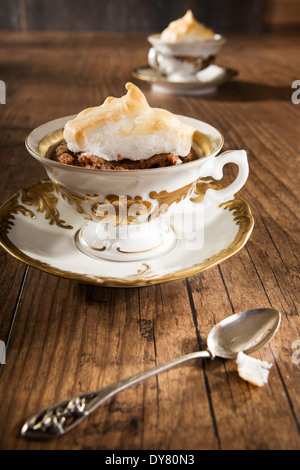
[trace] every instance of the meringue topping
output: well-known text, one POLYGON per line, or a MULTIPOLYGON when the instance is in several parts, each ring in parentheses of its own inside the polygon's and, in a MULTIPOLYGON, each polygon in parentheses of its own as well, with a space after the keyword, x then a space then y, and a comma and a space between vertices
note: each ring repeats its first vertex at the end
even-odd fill
POLYGON ((198 40, 213 39, 215 35, 213 31, 197 21, 194 16, 191 10, 188 10, 185 15, 181 18, 170 23, 168 27, 161 33, 160 38, 163 41, 167 43, 188 42, 198 40))
POLYGON ((151 108, 141 90, 130 82, 126 84, 127 94, 120 98, 108 97, 102 105, 86 109, 80 112, 75 119, 67 122, 64 129, 64 138, 70 151, 75 153, 88 154, 102 158, 108 161, 123 159, 137 160, 146 159, 156 154, 169 153, 183 157, 187 155, 191 149, 195 128, 182 122, 174 115, 166 110, 159 108, 151 108))

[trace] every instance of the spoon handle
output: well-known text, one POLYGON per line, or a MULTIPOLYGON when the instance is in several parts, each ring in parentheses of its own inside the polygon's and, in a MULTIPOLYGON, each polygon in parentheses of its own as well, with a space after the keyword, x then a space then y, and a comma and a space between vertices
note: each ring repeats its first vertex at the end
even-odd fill
POLYGON ((76 426, 107 400, 111 398, 121 391, 148 378, 186 361, 202 357, 205 358, 212 358, 211 352, 207 351, 197 351, 174 359, 146 371, 145 371, 96 391, 82 394, 66 400, 46 408, 31 416, 24 424, 21 431, 21 436, 32 439, 49 439, 63 435, 72 429, 76 426))

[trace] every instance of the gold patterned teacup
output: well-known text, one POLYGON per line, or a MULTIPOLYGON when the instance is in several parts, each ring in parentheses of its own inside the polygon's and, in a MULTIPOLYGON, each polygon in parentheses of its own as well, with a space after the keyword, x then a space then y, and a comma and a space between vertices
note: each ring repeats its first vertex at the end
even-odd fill
POLYGON ((248 165, 246 152, 242 150, 229 151, 218 155, 223 145, 223 138, 219 131, 207 123, 183 116, 176 116, 181 120, 197 129, 193 146, 199 158, 190 162, 169 167, 131 170, 105 170, 81 168, 67 165, 51 160, 49 156, 54 146, 61 142, 65 123, 75 116, 68 116, 44 124, 32 131, 26 139, 26 147, 31 155, 43 165, 61 202, 71 211, 81 218, 83 225, 77 236, 77 245, 81 251, 90 256, 118 261, 128 261, 144 259, 162 254, 171 249, 177 236, 163 216, 170 210, 175 210, 190 199, 199 178, 212 177, 216 179, 222 179, 224 164, 233 163, 238 164, 239 172, 235 180, 227 187, 220 190, 208 189, 203 202, 207 204, 218 204, 232 199, 234 194, 244 185, 248 176, 248 165))

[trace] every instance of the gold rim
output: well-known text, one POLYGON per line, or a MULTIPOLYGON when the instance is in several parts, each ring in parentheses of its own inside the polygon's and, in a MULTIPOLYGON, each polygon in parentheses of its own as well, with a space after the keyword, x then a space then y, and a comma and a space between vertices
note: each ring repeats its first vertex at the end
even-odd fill
MULTIPOLYGON (((114 287, 134 287, 162 283, 192 276, 208 269, 224 261, 235 254, 245 245, 251 234, 254 224, 253 217, 249 205, 243 198, 236 194, 233 200, 219 205, 225 210, 232 211, 234 221, 238 227, 238 232, 232 242, 227 247, 216 254, 200 263, 187 268, 180 269, 175 272, 159 277, 151 276, 151 269, 147 267, 147 271, 139 271, 135 274, 130 275, 125 278, 86 275, 62 270, 28 256, 12 243, 8 236, 11 229, 14 225, 15 214, 18 213, 35 218, 34 213, 27 207, 21 204, 22 201, 25 205, 37 206, 38 212, 44 212, 45 219, 49 219, 49 215, 47 209, 41 208, 40 201, 25 200, 23 195, 39 183, 50 185, 49 180, 36 183, 19 191, 6 201, 0 208, 0 245, 9 253, 21 262, 45 272, 67 279, 95 285, 114 287), (150 275, 143 278, 143 274, 150 275)), ((73 227, 67 225, 60 225, 60 218, 56 224, 55 219, 50 219, 50 225, 55 224, 62 229, 68 229, 73 227)), ((217 189, 222 189, 222 185, 215 181, 207 184, 206 190, 210 187, 217 189)))

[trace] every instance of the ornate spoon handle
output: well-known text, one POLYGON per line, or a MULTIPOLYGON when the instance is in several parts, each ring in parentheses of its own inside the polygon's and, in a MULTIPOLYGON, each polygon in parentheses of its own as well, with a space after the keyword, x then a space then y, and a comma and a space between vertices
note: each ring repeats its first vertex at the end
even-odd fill
POLYGON ((82 420, 88 416, 104 402, 121 391, 141 381, 186 361, 200 357, 211 358, 212 356, 209 351, 197 351, 175 359, 146 371, 140 373, 111 385, 96 391, 79 395, 56 404, 44 409, 30 417, 24 424, 21 431, 21 436, 32 439, 49 439, 63 435, 79 424, 82 420))

